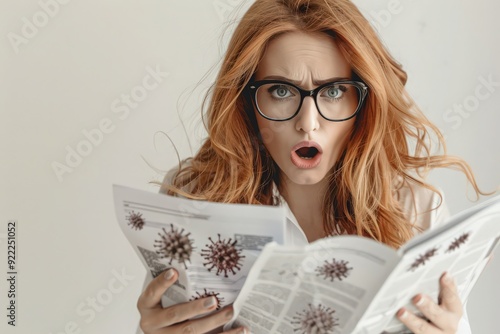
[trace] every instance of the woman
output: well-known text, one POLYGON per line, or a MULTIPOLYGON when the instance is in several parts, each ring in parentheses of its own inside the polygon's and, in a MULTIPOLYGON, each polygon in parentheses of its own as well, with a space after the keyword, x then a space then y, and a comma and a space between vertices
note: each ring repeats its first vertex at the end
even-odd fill
MULTIPOLYGON (((418 109, 404 88, 407 77, 403 69, 388 53, 367 21, 349 0, 257 0, 245 14, 234 33, 218 76, 209 94, 206 121, 208 138, 194 157, 166 177, 161 192, 190 198, 220 202, 284 205, 290 210, 289 228, 296 244, 310 242, 334 234, 355 234, 373 238, 396 249, 417 233, 445 220, 447 212, 440 193, 424 181, 425 172, 438 167, 451 167, 463 171, 478 194, 483 194, 478 188, 468 165, 459 158, 431 154, 429 137, 433 134, 444 149, 445 144, 440 132, 418 109)), ((204 317, 198 317, 216 309, 215 300, 211 297, 161 309, 160 296, 176 281, 176 271, 168 270, 150 283, 137 301, 144 333, 204 333, 222 326, 232 317, 231 307, 204 317)), ((452 278, 444 274, 439 283, 441 289, 439 305, 428 296, 418 295, 414 298, 415 305, 427 319, 422 318, 405 309, 398 311, 398 318, 414 333, 470 333, 452 278)), ((237 328, 226 333, 243 333, 245 329, 237 328)))

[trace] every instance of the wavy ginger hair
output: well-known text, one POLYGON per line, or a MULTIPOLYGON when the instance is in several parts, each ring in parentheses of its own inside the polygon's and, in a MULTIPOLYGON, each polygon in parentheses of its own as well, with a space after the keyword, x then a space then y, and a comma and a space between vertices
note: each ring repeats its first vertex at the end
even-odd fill
POLYGON ((164 185, 170 194, 182 195, 190 198, 229 203, 276 204, 272 192, 273 181, 279 186, 279 170, 263 146, 255 120, 255 116, 246 87, 256 70, 269 42, 279 35, 293 31, 326 33, 333 38, 351 65, 353 76, 362 80, 370 89, 362 110, 356 117, 352 133, 341 156, 329 175, 329 187, 323 202, 324 231, 326 235, 341 233, 363 235, 397 248, 413 236, 414 225, 407 220, 395 195, 398 187, 393 180, 402 180, 399 185, 412 181, 437 192, 435 188, 424 182, 421 176, 432 168, 449 167, 463 171, 477 193, 482 193, 478 188, 469 166, 461 159, 445 155, 431 155, 430 134, 435 133, 441 147, 445 150, 444 139, 439 131, 415 105, 405 89, 407 74, 387 51, 368 22, 350 0, 257 0, 245 14, 234 32, 217 78, 205 100, 208 105, 204 119, 208 137, 190 163, 180 167, 170 185, 164 185), (416 143, 412 148, 408 143, 412 141, 416 143))

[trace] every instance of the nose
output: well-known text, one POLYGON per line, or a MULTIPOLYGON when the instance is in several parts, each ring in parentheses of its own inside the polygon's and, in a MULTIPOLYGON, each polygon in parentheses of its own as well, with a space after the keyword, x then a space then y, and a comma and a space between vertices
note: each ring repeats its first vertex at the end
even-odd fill
POLYGON ((319 117, 321 117, 318 111, 313 97, 309 96, 304 98, 299 114, 296 117, 296 127, 297 131, 302 131, 306 133, 310 132, 315 131, 319 128, 319 117))

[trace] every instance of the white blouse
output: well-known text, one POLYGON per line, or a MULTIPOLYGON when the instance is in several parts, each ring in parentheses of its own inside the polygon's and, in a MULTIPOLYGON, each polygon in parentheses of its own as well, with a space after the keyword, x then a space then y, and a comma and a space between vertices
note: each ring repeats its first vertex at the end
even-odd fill
MULTIPOLYGON (((448 208, 444 202, 438 207, 441 200, 438 194, 426 188, 416 184, 411 186, 407 184, 400 188, 397 195, 403 211, 407 214, 407 219, 423 231, 440 225, 450 216, 448 208)), ((274 187, 274 196, 278 198, 280 203, 285 207, 287 215, 286 241, 293 245, 303 245, 308 243, 306 236, 285 200, 274 187)), ((418 233, 418 229, 415 229, 415 233, 418 233)))

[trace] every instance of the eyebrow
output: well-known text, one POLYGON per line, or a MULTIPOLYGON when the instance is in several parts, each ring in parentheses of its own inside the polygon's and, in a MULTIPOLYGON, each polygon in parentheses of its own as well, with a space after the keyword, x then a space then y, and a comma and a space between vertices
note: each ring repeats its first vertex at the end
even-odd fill
MULTIPOLYGON (((317 86, 319 86, 325 83, 337 81, 349 80, 353 80, 351 78, 345 77, 331 77, 333 78, 329 78, 320 80, 313 80, 313 84, 317 86)), ((293 84, 297 86, 300 86, 301 82, 297 80, 295 80, 281 76, 278 76, 275 75, 271 76, 267 76, 262 79, 265 80, 279 80, 286 81, 293 84)))

